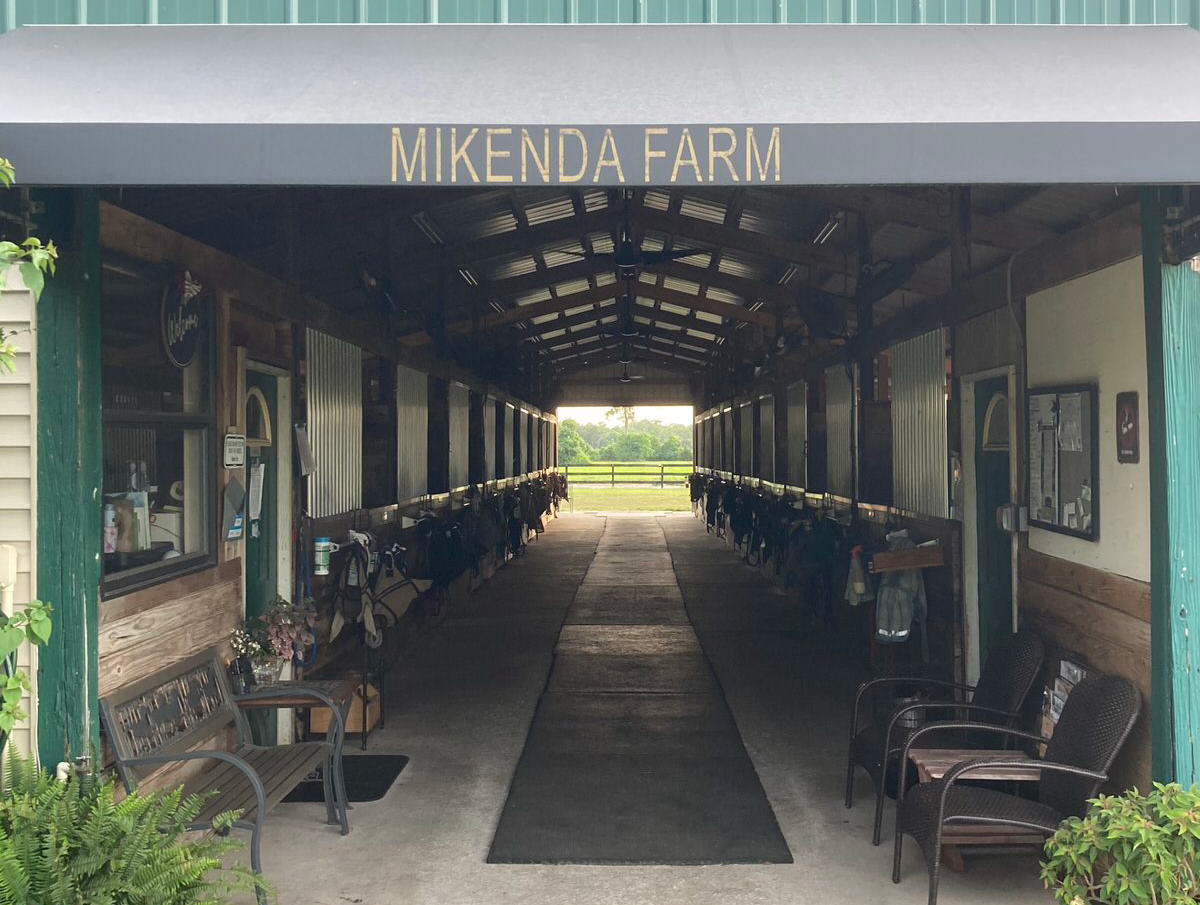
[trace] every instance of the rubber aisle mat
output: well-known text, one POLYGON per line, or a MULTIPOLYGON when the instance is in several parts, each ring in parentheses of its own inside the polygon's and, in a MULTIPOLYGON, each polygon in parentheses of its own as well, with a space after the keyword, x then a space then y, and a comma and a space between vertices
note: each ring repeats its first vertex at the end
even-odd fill
POLYGON ((687 619, 671 568, 662 568, 667 543, 657 522, 638 522, 636 536, 630 536, 629 525, 610 518, 592 567, 581 585, 560 637, 554 664, 513 779, 488 858, 489 863, 668 864, 790 863, 792 858, 719 685, 687 619), (640 574, 647 578, 641 586, 633 578, 640 574))

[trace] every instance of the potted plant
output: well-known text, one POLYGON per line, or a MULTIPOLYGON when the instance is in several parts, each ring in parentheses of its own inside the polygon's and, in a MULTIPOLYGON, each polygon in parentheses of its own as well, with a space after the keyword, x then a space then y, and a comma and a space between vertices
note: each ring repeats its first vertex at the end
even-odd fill
POLYGON ((264 614, 248 623, 245 630, 246 637, 257 647, 257 651, 250 650, 249 654, 254 663, 254 677, 259 684, 268 684, 276 680, 283 666, 294 658, 302 658, 307 650, 315 641, 316 610, 307 604, 295 604, 278 595, 271 603, 264 614))
POLYGON ((1067 819, 1046 843, 1042 872, 1043 881, 1062 905, 1195 905, 1200 899, 1200 790, 1156 783, 1152 791, 1144 795, 1134 790, 1119 796, 1102 796, 1092 801, 1085 817, 1067 819))
POLYGON ((229 670, 235 693, 242 693, 251 689, 255 683, 254 674, 254 663, 263 658, 265 654, 263 647, 250 632, 244 624, 232 633, 230 641, 235 657, 229 670))

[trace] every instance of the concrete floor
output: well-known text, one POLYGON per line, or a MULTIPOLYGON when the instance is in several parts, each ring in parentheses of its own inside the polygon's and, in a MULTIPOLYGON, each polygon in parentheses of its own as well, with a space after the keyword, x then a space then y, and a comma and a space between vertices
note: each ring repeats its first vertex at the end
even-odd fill
MULTIPOLYGON (((852 641, 797 632, 795 600, 775 592, 688 514, 659 517, 691 621, 710 659, 794 857, 795 864, 711 866, 570 866, 486 864, 486 856, 549 669, 562 622, 605 529, 620 531, 625 519, 655 519, 655 515, 573 515, 556 520, 538 541, 473 595, 468 605, 427 636, 394 675, 386 728, 371 735, 370 751, 407 753, 412 761, 383 800, 355 805, 349 837, 323 825, 322 805, 284 804, 271 813, 264 840, 264 867, 285 905, 494 905, 500 903, 591 905, 751 905, 786 902, 857 905, 878 900, 919 905, 926 897, 926 872, 915 844, 907 843, 902 885, 890 883, 889 812, 883 847, 870 846, 871 795, 869 778, 860 773, 855 808, 846 811, 842 802, 848 699, 856 681, 852 641)), ((969 856, 965 875, 943 874, 941 902, 993 905, 1052 901, 1039 885, 1034 854, 969 856)), ((614 581, 629 588, 630 576, 614 575, 614 581)))

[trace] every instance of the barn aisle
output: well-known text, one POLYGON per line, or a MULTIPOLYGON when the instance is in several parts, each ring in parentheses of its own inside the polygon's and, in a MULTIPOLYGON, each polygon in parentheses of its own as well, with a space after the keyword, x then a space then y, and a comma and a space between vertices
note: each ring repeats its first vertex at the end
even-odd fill
MULTIPOLYGON (((766 905, 782 901, 810 905, 854 905, 866 901, 924 905, 927 890, 924 869, 913 845, 906 850, 903 884, 890 882, 891 848, 870 846, 870 782, 861 782, 855 809, 842 807, 847 701, 856 679, 838 639, 796 631, 796 600, 780 595, 689 515, 610 514, 606 517, 571 514, 551 522, 546 533, 426 638, 393 675, 387 728, 371 735, 370 752, 408 754, 412 761, 383 800, 355 805, 350 837, 320 825, 320 804, 284 804, 271 813, 264 839, 265 866, 287 905, 446 905, 562 905, 766 905), (510 790, 556 660, 595 650, 593 639, 609 630, 629 652, 639 617, 656 632, 697 637, 795 863, 690 865, 487 863, 510 790)), ((941 899, 949 905, 1026 905, 1051 901, 1036 882, 1036 860, 976 857, 965 874, 945 874, 941 899)), ((609 735, 614 744, 636 740, 637 730, 609 735)), ((563 673, 560 683, 585 674, 582 666, 563 673)), ((573 744, 564 720, 559 745, 573 744)), ((684 657, 695 662, 694 639, 684 657)))

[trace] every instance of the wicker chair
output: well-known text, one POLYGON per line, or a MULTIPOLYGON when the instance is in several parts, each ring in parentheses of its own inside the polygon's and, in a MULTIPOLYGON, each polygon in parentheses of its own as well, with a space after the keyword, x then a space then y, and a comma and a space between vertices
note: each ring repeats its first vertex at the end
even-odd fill
POLYGON ((922 735, 945 728, 963 729, 1030 742, 1045 742, 1047 747, 1044 759, 1018 763, 983 759, 967 760, 952 767, 941 779, 899 791, 892 881, 899 884, 903 835, 914 836, 924 854, 929 874, 929 905, 936 905, 941 864, 944 827, 948 824, 958 828, 982 824, 992 827, 1014 827, 1038 835, 1051 836, 1065 817, 1081 816, 1096 793, 1138 717, 1142 702, 1138 691, 1128 680, 1108 674, 1085 678, 1070 694, 1051 739, 992 724, 967 723, 931 724, 912 733, 903 751, 904 763, 922 735), (971 771, 1000 766, 1040 773, 1037 801, 989 788, 959 784, 960 780, 970 780, 971 771))
MULTIPOLYGON (((857 689, 851 721, 845 796, 846 808, 852 807, 856 766, 864 768, 875 784, 875 808, 872 841, 877 846, 880 842, 882 815, 889 771, 898 763, 901 750, 912 729, 905 726, 906 721, 915 718, 922 721, 932 713, 944 716, 955 715, 962 719, 1010 725, 1016 721, 1027 696, 1041 670, 1044 659, 1044 644, 1037 634, 1022 631, 1002 639, 990 651, 977 684, 973 686, 922 678, 883 678, 864 683, 857 689), (892 712, 886 725, 874 721, 860 729, 859 714, 864 700, 872 700, 876 691, 897 686, 920 689, 937 697, 904 706, 892 712), (971 703, 956 702, 951 697, 957 692, 971 693, 971 703)), ((972 747, 974 739, 961 737, 959 746, 972 747)), ((903 786, 904 776, 897 776, 897 783, 903 786)))

